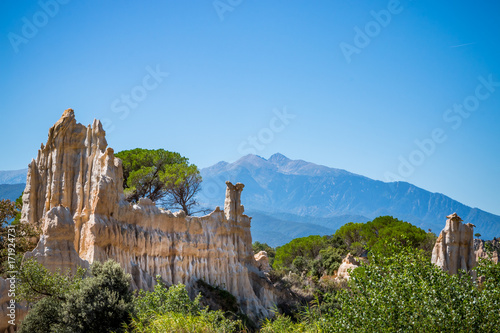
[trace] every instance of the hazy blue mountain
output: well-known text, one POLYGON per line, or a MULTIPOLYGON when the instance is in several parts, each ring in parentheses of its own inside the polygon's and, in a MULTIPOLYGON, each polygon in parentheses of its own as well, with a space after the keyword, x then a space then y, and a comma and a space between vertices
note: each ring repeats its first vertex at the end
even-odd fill
POLYGON ((13 201, 17 199, 22 193, 24 190, 26 185, 24 184, 0 184, 0 200, 4 199, 8 199, 13 201))
POLYGON ((316 224, 310 223, 301 223, 288 219, 282 219, 268 215, 264 213, 256 211, 248 211, 245 213, 252 217, 252 235, 253 241, 259 241, 264 242, 274 247, 287 243, 295 238, 308 236, 313 234, 326 235, 331 235, 335 229, 330 228, 316 224))
MULTIPOLYGON (((331 168, 300 160, 292 160, 280 154, 276 154, 267 159, 254 155, 247 155, 233 163, 221 162, 201 170, 204 181, 200 200, 205 207, 223 206, 226 180, 245 183, 242 200, 248 214, 253 217, 252 224, 253 239, 275 246, 284 244, 294 238, 315 234, 330 234, 347 222, 365 222, 381 215, 391 215, 437 233, 444 227, 445 216, 455 211, 466 221, 476 225, 475 231, 481 233, 484 240, 500 236, 500 216, 464 205, 442 194, 430 192, 405 182, 385 183, 339 169, 331 168)), ((0 171, 0 199, 15 199, 24 191, 27 169, 22 170, 0 171)))
MULTIPOLYGON (((466 206, 442 194, 429 192, 406 182, 397 182, 387 183, 375 180, 343 170, 331 168, 300 160, 292 160, 280 154, 276 154, 267 159, 254 155, 247 155, 233 163, 221 162, 200 171, 204 180, 200 200, 206 207, 223 206, 226 180, 245 183, 245 188, 242 194, 242 201, 248 213, 259 212, 259 216, 253 219, 252 232, 254 240, 265 241, 268 234, 271 238, 271 224, 278 220, 304 224, 308 226, 303 229, 306 233, 318 226, 333 230, 347 222, 365 222, 381 215, 390 215, 409 222, 426 230, 429 229, 438 234, 445 224, 446 215, 455 212, 466 221, 476 225, 475 231, 481 233, 483 238, 490 239, 500 235, 500 216, 488 213, 479 209, 466 206)), ((288 228, 281 231, 285 236, 289 234, 288 228)), ((326 231, 318 229, 317 235, 326 231)), ((272 232, 280 231, 273 227, 272 232)))
POLYGON ((0 171, 0 184, 15 184, 26 183, 26 181, 27 173, 28 169, 22 169, 20 170, 16 170, 0 171))

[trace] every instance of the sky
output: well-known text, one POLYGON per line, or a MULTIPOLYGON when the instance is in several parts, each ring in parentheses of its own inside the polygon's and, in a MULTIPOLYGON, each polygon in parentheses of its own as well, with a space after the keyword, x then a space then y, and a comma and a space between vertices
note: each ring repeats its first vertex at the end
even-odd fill
POLYGON ((0 2, 0 95, 1 99, 0 170, 23 169, 35 157, 42 142, 46 143, 48 130, 68 107, 74 109, 77 121, 86 125, 99 118, 106 129, 108 144, 117 151, 136 148, 163 149, 179 152, 202 169, 223 160, 231 163, 250 152, 267 158, 277 151, 289 157, 345 170, 383 181, 406 181, 430 191, 442 193, 467 205, 500 215, 500 25, 500 3, 493 1, 444 3, 433 1, 297 1, 293 0, 257 1, 240 0, 152 1, 7 0, 0 2))

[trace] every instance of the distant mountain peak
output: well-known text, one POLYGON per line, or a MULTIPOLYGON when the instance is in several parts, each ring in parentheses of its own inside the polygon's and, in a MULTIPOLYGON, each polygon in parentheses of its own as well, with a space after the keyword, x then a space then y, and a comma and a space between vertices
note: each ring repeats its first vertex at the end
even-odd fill
POLYGON ((28 169, 21 169, 19 170, 12 170, 0 171, 0 184, 13 184, 26 183, 26 181, 27 173, 28 169))
POLYGON ((249 154, 242 157, 235 162, 236 164, 240 164, 249 163, 255 165, 259 165, 263 163, 266 163, 267 161, 266 159, 258 155, 250 154, 249 154))
POLYGON ((227 166, 229 163, 225 161, 221 161, 217 163, 212 166, 212 167, 219 168, 227 166))
POLYGON ((287 157, 280 153, 274 153, 268 160, 268 161, 276 165, 290 162, 291 160, 287 157))
MULTIPOLYGON (((246 186, 243 192, 245 207, 249 210, 278 215, 289 214, 305 217, 317 224, 321 218, 336 218, 340 216, 360 216, 369 219, 384 215, 391 215, 423 228, 439 231, 444 226, 445 216, 455 211, 466 221, 476 225, 477 231, 487 238, 498 237, 500 230, 500 216, 468 207, 442 194, 432 193, 406 182, 387 183, 351 173, 342 169, 337 169, 300 160, 290 159, 278 152, 266 159, 256 155, 245 155, 237 161, 218 168, 201 170, 205 182, 222 183, 216 189, 221 192, 219 197, 208 191, 203 194, 206 206, 220 206, 221 202, 211 199, 223 197, 225 189, 223 181, 243 182, 246 186)), ((360 218, 348 222, 363 222, 360 218)))

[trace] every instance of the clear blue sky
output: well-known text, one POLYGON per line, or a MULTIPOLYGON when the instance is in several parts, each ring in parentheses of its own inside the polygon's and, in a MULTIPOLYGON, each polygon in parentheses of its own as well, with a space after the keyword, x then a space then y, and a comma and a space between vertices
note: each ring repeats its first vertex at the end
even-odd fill
POLYGON ((0 64, 1 107, 0 170, 24 169, 47 137, 48 130, 66 108, 74 108, 78 122, 89 125, 95 117, 106 121, 108 144, 117 151, 137 147, 166 149, 179 152, 202 168, 222 160, 233 161, 251 151, 266 158, 278 151, 288 156, 346 170, 384 181, 399 178, 431 191, 443 193, 468 205, 500 214, 500 43, 500 4, 495 1, 441 3, 434 1, 287 1, 82 1, 74 0, 55 6, 52 0, 30 1, 11 0, 0 2, 1 27, 0 64), (293 117, 282 119, 284 110, 293 117), (426 143, 420 148, 414 141, 426 143))

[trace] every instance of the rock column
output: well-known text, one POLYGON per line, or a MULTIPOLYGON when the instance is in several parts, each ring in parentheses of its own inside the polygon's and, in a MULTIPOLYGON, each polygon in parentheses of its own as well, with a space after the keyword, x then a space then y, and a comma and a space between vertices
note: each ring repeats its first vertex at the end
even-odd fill
POLYGON ((459 270, 463 270, 469 273, 476 265, 473 238, 473 229, 475 226, 469 223, 463 224, 461 218, 455 213, 452 214, 447 216, 446 226, 441 232, 433 249, 432 258, 432 262, 451 274, 457 274, 459 270))

